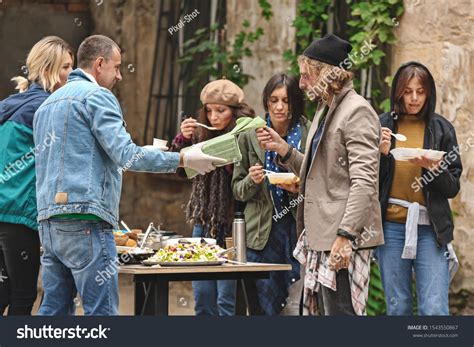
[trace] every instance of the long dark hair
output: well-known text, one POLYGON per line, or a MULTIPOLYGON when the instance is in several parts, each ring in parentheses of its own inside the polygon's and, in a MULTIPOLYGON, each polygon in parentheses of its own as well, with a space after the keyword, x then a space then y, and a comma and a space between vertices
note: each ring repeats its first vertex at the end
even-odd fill
POLYGON ((429 78, 429 74, 426 70, 419 66, 415 65, 408 65, 401 70, 399 75, 395 86, 394 97, 394 111, 398 116, 403 117, 407 112, 403 98, 404 93, 407 86, 412 78, 417 77, 422 85, 425 91, 426 95, 426 99, 424 104, 417 117, 422 119, 427 120, 429 116, 429 104, 431 93, 429 78))
POLYGON ((293 128, 297 121, 301 119, 306 123, 306 119, 304 116, 304 108, 305 106, 304 95, 302 91, 299 87, 299 82, 295 77, 282 73, 277 73, 270 78, 263 89, 262 96, 263 107, 268 114, 268 102, 274 90, 280 87, 286 87, 288 97, 289 115, 290 120, 289 129, 293 128))
MULTIPOLYGON (((207 230, 206 236, 215 238, 218 244, 223 246, 225 238, 231 234, 231 226, 234 207, 234 200, 231 186, 232 170, 228 171, 226 167, 218 167, 217 169, 204 175, 199 175, 193 178, 192 192, 186 210, 186 220, 194 225, 196 223, 205 226, 207 230)), ((243 103, 238 106, 230 106, 232 111, 232 119, 226 128, 220 131, 210 131, 202 127, 198 127, 193 136, 193 142, 196 143, 227 133, 235 127, 237 119, 243 117, 255 117, 255 110, 245 103, 243 103)), ((197 113, 197 118, 198 122, 211 126, 206 114, 206 105, 204 105, 197 113)))

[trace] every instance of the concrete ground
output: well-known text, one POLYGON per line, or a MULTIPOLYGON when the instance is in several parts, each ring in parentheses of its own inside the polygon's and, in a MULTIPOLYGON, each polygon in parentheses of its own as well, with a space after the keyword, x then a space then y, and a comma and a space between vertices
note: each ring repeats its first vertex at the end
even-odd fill
MULTIPOLYGON (((169 307, 169 315, 190 316, 194 315, 194 303, 191 282, 170 282, 169 307)), ((132 277, 131 275, 119 275, 119 309, 120 315, 133 315, 134 309, 134 289, 132 277)), ((38 295, 33 310, 33 316, 37 313, 42 295, 41 275, 38 282, 38 295)), ((76 314, 79 315, 83 315, 82 307, 79 299, 76 300, 77 309, 76 314)))

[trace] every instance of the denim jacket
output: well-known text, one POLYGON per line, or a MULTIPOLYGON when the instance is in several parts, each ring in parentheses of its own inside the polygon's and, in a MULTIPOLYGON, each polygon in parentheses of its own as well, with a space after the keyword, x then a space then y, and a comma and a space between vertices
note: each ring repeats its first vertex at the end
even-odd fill
POLYGON ((123 172, 128 171, 174 173, 179 165, 179 153, 169 153, 156 149, 140 147, 134 144, 126 129, 120 105, 114 95, 108 90, 95 83, 79 68, 70 73, 67 84, 52 94, 35 113, 33 124, 34 140, 39 149, 35 152, 37 182, 36 182, 38 217, 38 222, 55 215, 76 213, 96 215, 116 228, 118 227, 119 209, 123 172))

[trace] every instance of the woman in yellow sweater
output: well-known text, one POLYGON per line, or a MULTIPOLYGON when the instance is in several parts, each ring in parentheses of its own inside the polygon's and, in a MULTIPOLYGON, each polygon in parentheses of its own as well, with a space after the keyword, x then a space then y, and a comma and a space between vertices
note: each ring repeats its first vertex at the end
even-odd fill
POLYGON ((391 93, 391 102, 392 112, 381 115, 382 133, 380 175, 380 198, 384 228, 385 245, 379 247, 375 252, 379 263, 386 299, 388 315, 411 315, 413 311, 412 304, 412 272, 415 276, 419 315, 448 315, 449 261, 454 226, 448 199, 455 197, 460 189, 459 179, 463 170, 454 127, 448 120, 434 112, 436 103, 436 87, 432 76, 427 68, 420 63, 410 62, 401 66, 394 77, 391 93), (408 161, 396 161, 389 151, 397 147, 432 149, 447 152, 442 160, 434 161, 424 156, 414 158, 408 161), (399 133, 408 137, 406 142, 396 141, 390 133, 399 133))

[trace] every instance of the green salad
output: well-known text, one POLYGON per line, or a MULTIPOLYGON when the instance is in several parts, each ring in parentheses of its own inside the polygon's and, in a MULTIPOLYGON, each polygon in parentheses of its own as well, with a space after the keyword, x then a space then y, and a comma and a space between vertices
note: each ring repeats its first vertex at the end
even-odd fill
POLYGON ((218 245, 191 243, 180 243, 175 245, 169 245, 161 249, 153 256, 148 260, 159 262, 201 262, 218 261, 227 256, 219 256, 219 253, 225 251, 218 245))

